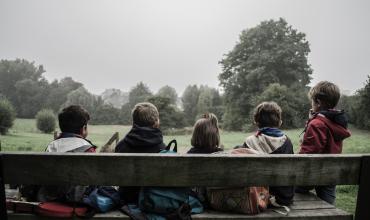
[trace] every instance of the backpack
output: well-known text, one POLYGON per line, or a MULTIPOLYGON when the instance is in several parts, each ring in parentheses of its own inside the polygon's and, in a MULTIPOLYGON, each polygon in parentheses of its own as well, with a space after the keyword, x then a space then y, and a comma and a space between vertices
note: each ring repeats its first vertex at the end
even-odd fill
MULTIPOLYGON (((269 205, 273 207, 284 208, 285 210, 284 212, 279 210, 272 210, 283 215, 288 215, 290 209, 286 206, 282 206, 276 203, 275 198, 276 197, 270 196, 268 187, 229 187, 225 188, 215 187, 208 187, 207 190, 207 196, 209 203, 210 207, 216 210, 223 211, 233 212, 237 213, 253 215, 257 214, 266 210, 269 205)), ((237 148, 230 153, 235 154, 251 154, 248 150, 244 148, 237 148)))
POLYGON ((237 188, 207 188, 207 197, 211 208, 215 210, 221 211, 232 212, 251 215, 260 213, 266 209, 269 203, 269 195, 268 188, 264 187, 241 187, 237 188))
MULTIPOLYGON (((203 212, 203 207, 199 200, 191 195, 191 189, 187 187, 143 187, 140 191, 139 198, 139 209, 144 212, 149 220, 172 219, 177 219, 186 220, 191 219, 191 214, 199 213, 203 212)), ((159 153, 177 153, 177 144, 176 140, 172 140, 168 145, 165 150, 163 150, 159 153), (171 151, 171 146, 173 143, 175 146, 171 151)))
POLYGON ((113 209, 121 206, 121 202, 119 193, 116 189, 110 186, 99 186, 95 187, 90 187, 87 191, 85 196, 83 199, 83 203, 91 208, 96 212, 103 213, 107 212, 113 209))

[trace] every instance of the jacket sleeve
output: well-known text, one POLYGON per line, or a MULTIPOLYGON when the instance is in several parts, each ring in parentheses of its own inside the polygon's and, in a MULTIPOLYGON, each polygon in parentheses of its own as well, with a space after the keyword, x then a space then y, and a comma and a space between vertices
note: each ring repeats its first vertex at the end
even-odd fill
POLYGON ((327 143, 327 130, 328 128, 324 126, 319 124, 315 124, 311 123, 312 124, 309 124, 303 138, 302 144, 301 142, 300 154, 312 154, 323 153, 324 150, 327 143))

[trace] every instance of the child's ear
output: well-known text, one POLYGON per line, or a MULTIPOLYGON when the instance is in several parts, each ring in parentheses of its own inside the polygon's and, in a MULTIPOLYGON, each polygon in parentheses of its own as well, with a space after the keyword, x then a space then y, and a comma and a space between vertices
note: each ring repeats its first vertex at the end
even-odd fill
POLYGON ((279 127, 281 127, 283 122, 281 119, 279 122, 279 127))
POLYGON ((160 126, 160 120, 158 119, 153 126, 155 128, 159 128, 160 126))

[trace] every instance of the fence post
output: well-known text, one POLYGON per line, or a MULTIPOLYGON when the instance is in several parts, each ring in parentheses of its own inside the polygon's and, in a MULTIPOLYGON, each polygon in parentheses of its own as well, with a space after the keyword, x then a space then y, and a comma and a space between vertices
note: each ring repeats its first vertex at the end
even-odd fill
POLYGON ((3 156, 4 155, 0 154, 0 219, 5 220, 7 220, 7 215, 6 202, 5 189, 3 171, 3 156))
POLYGON ((361 166, 359 184, 359 188, 357 198, 355 220, 365 220, 370 219, 370 210, 369 206, 370 202, 370 156, 363 156, 361 160, 361 166))

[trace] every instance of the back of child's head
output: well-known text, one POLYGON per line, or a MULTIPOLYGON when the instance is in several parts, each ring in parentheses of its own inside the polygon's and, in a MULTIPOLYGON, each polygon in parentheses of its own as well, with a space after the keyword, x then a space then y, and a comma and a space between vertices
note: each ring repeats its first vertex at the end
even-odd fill
POLYGON ((308 94, 310 99, 316 103, 320 102, 321 107, 324 109, 331 109, 336 107, 340 98, 340 91, 338 86, 333 83, 326 81, 321 81, 311 88, 308 94))
POLYGON ((268 127, 273 127, 277 128, 281 126, 282 120, 281 122, 282 116, 282 111, 279 105, 275 102, 262 102, 255 108, 254 113, 254 121, 259 128, 268 127))
POLYGON ((151 103, 147 102, 144 102, 136 104, 132 111, 132 115, 133 123, 141 127, 153 127, 159 123, 159 113, 156 107, 151 103))
POLYGON ((191 145, 194 147, 207 149, 207 150, 211 151, 218 148, 220 144, 220 137, 219 133, 218 120, 216 116, 214 114, 210 113, 206 113, 199 119, 198 119, 194 125, 193 132, 191 140, 191 145))
POLYGON ((78 105, 72 105, 65 108, 60 112, 58 116, 59 126, 62 132, 65 132, 77 134, 81 134, 82 128, 87 125, 88 121, 90 120, 90 116, 88 112, 85 109, 78 105))

